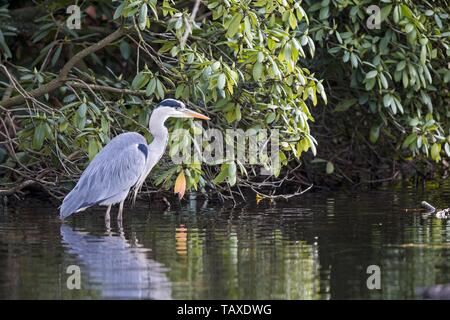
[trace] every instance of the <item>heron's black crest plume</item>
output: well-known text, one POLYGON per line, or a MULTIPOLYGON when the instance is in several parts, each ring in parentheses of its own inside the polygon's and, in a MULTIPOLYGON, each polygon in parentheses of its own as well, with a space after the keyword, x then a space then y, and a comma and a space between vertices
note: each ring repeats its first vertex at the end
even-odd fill
POLYGON ((159 106, 171 107, 176 108, 183 108, 185 107, 184 104, 180 103, 181 102, 173 99, 166 99, 159 103, 159 106))

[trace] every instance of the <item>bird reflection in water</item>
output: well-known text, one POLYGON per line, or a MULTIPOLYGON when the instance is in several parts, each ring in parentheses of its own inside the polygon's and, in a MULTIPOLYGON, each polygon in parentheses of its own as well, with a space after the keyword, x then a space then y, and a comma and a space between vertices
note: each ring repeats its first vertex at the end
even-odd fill
POLYGON ((119 223, 119 235, 112 235, 110 225, 106 225, 108 236, 99 236, 73 230, 70 226, 63 224, 60 230, 63 241, 69 253, 76 256, 81 268, 82 284, 90 289, 99 290, 103 298, 120 299, 171 299, 171 287, 170 282, 165 273, 167 271, 163 265, 147 257, 148 250, 130 244, 124 237, 123 229, 119 223))

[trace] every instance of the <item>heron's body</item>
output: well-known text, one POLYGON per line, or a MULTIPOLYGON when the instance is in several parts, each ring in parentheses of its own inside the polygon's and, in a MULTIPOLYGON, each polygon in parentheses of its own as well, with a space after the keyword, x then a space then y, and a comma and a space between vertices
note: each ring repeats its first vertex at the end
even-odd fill
POLYGON ((135 196, 153 167, 161 158, 166 148, 168 137, 168 131, 164 124, 165 120, 170 117, 206 117, 184 108, 184 104, 175 100, 167 99, 160 104, 160 108, 155 109, 150 119, 149 128, 154 140, 148 145, 146 139, 140 134, 133 132, 123 133, 114 138, 98 153, 82 174, 74 189, 67 195, 63 201, 60 211, 61 218, 65 218, 75 212, 82 211, 89 207, 96 205, 108 206, 105 219, 109 219, 109 213, 112 205, 120 203, 118 219, 122 219, 123 204, 131 189, 135 188, 135 196), (175 104, 181 105, 176 109, 175 104))
POLYGON ((64 217, 74 212, 78 212, 97 204, 105 206, 113 205, 122 202, 127 196, 131 188, 136 185, 137 181, 143 173, 148 156, 148 147, 146 139, 140 134, 133 132, 129 132, 118 135, 110 141, 92 161, 83 173, 74 189, 66 197, 61 208, 61 215, 64 217))

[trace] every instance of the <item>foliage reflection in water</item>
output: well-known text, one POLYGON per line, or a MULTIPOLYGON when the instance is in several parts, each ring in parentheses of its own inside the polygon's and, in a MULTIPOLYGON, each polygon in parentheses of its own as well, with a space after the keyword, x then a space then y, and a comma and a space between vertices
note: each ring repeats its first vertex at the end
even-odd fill
POLYGON ((305 299, 416 298, 416 289, 440 283, 450 283, 450 222, 413 211, 406 212, 405 208, 417 208, 423 199, 440 207, 448 206, 445 201, 449 198, 450 190, 447 183, 428 184, 426 191, 402 188, 365 193, 325 192, 310 193, 288 202, 248 204, 233 208, 192 199, 168 211, 140 202, 136 208, 127 210, 122 226, 105 226, 102 208, 85 212, 62 224, 57 220, 57 210, 44 201, 30 200, 15 206, 3 207, 0 216, 0 298, 96 299, 101 298, 202 299, 305 299), (67 275, 66 270, 68 265, 80 265, 82 285, 80 290, 69 290, 66 285, 67 275), (381 270, 381 290, 368 290, 366 268, 371 265, 378 265, 381 270))

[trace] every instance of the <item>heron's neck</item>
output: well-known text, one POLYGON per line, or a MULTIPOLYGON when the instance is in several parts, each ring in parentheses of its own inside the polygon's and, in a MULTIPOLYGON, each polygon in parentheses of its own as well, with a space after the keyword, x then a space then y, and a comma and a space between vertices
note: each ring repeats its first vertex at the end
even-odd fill
POLYGON ((155 159, 157 163, 165 151, 168 141, 168 133, 167 129, 163 125, 164 131, 165 132, 161 132, 157 134, 159 135, 153 135, 153 141, 149 144, 148 148, 149 150, 149 154, 153 156, 151 157, 155 159))
POLYGON ((168 142, 168 129, 164 125, 165 120, 169 117, 163 116, 159 116, 152 113, 149 124, 149 130, 153 137, 153 141, 148 145, 149 153, 149 158, 151 167, 153 167, 160 159, 164 153, 168 142))
POLYGON ((147 161, 145 171, 140 177, 138 181, 135 186, 134 197, 134 202, 138 192, 142 186, 146 178, 154 166, 158 163, 165 151, 167 145, 168 139, 168 131, 164 124, 167 117, 163 117, 156 115, 153 113, 150 119, 149 126, 149 130, 153 137, 153 141, 148 145, 147 161))

